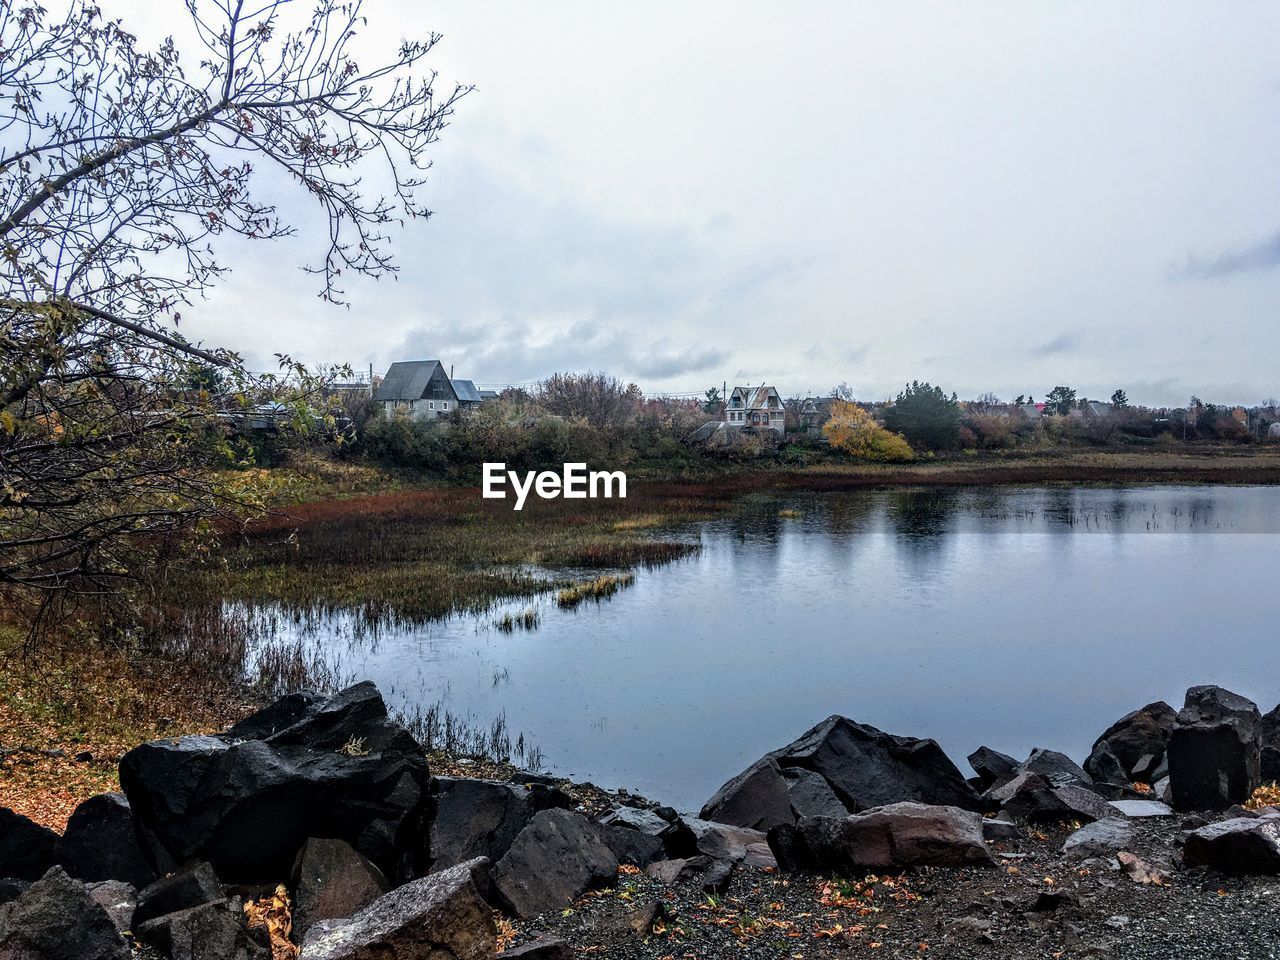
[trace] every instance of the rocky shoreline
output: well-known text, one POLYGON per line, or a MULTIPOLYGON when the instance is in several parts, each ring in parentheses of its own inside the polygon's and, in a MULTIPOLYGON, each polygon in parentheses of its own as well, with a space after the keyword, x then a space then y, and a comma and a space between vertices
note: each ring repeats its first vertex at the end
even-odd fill
POLYGON ((1023 762, 982 746, 968 758, 975 776, 966 778, 934 741, 895 736, 843 717, 831 717, 729 780, 694 817, 621 792, 610 806, 583 803, 561 780, 521 771, 508 781, 432 775, 422 747, 391 718, 376 687, 366 682, 329 697, 302 693, 282 698, 219 734, 156 740, 133 749, 120 760, 121 794, 103 794, 80 804, 62 836, 0 807, 0 960, 122 960, 127 957, 209 960, 549 957, 823 957, 867 950, 883 956, 1271 957, 1280 931, 1280 813, 1264 787, 1280 774, 1280 707, 1264 716, 1250 701, 1217 687, 1192 687, 1181 710, 1153 702, 1104 730, 1083 766, 1052 750, 1037 749, 1023 762))

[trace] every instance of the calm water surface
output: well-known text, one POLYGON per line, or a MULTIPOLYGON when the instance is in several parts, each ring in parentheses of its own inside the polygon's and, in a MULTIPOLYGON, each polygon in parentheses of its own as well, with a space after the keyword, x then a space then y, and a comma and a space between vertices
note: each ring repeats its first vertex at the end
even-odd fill
POLYGON ((504 710, 509 726, 536 741, 553 771, 695 809, 730 775, 835 712, 892 732, 936 738, 967 774, 964 756, 982 743, 1021 757, 1038 745, 1061 749, 1081 761, 1104 726, 1131 709, 1160 697, 1178 706, 1187 685, 1219 682, 1270 708, 1280 699, 1280 653, 1275 616, 1280 565, 1280 488, 1183 487, 1139 489, 899 490, 753 499, 742 513, 681 534, 701 539, 701 553, 661 569, 637 571, 636 584, 605 602, 563 612, 544 598, 538 629, 507 634, 492 626, 502 612, 526 610, 529 601, 421 627, 383 629, 376 638, 352 639, 354 619, 340 615, 308 629, 284 623, 282 635, 300 635, 341 659, 343 670, 374 680, 399 705, 437 703, 484 723, 504 710))

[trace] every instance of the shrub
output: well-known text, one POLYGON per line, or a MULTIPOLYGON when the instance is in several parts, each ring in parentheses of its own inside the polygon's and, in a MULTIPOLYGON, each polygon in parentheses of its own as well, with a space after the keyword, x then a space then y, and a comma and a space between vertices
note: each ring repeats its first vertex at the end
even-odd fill
POLYGON ((915 458, 910 446, 902 436, 891 432, 876 422, 865 409, 854 403, 846 401, 835 401, 832 405, 830 418, 823 427, 823 432, 833 447, 851 455, 865 459, 884 462, 899 462, 915 458))

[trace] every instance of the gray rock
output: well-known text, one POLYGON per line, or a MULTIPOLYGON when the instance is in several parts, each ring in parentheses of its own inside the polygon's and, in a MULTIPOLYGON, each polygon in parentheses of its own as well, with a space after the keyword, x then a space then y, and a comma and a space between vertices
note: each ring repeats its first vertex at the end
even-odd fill
POLYGON ((0 906, 15 900, 30 887, 31 882, 14 878, 2 878, 0 882, 0 906))
POLYGON ((1117 811, 1127 817, 1136 818, 1168 817, 1173 815, 1173 809, 1161 801, 1133 799, 1131 800, 1119 800, 1109 801, 1109 805, 1117 811))
POLYGON ((913 866, 993 866, 995 861, 984 840, 981 815, 954 807, 904 802, 884 806, 843 818, 810 818, 794 825, 780 825, 769 831, 769 843, 781 869, 854 872, 872 869, 891 869, 913 866))
POLYGON ((105 793, 88 799, 79 805, 72 814, 56 848, 57 860, 71 876, 87 881, 120 880, 141 889, 157 878, 156 872, 147 858, 139 841, 134 819, 127 799, 121 793, 105 793))
POLYGON ((1019 826, 1011 820, 984 818, 982 822, 984 839, 989 842, 1002 841, 1013 841, 1024 839, 1025 835, 1019 826))
POLYGON ((156 881, 138 892, 133 922, 140 925, 149 920, 168 914, 225 899, 225 893, 213 868, 207 863, 200 861, 192 861, 173 873, 156 881))
POLYGON ((410 881, 392 891, 348 919, 321 921, 312 926, 302 946, 299 960, 412 960, 419 957, 446 960, 492 960, 495 952, 495 928, 491 911, 478 890, 475 878, 488 870, 482 858, 410 881))
POLYGON ((503 951, 497 955, 498 960, 572 960, 573 952, 568 943, 561 939, 550 938, 537 940, 503 951))
POLYGON ((617 874, 618 862, 614 854, 602 841, 595 825, 577 812, 555 809, 538 812, 516 838, 492 872, 493 887, 501 902, 518 917, 527 918, 555 909, 561 909, 586 890, 612 881, 617 874))
POLYGON ((55 850, 58 839, 57 834, 24 816, 4 807, 0 807, 0 877, 30 881, 35 881, 43 877, 55 861, 55 850))
POLYGON ((312 925, 319 921, 350 917, 389 891, 389 884, 379 869, 343 840, 311 838, 299 853, 293 873, 293 939, 301 942, 312 925))
POLYGON ((263 927, 247 928, 240 899, 235 898, 214 901, 160 916, 139 924, 134 932, 139 940, 149 945, 171 960, 271 960, 272 955, 268 933, 263 927))
POLYGON ((122 934, 131 930, 137 899, 137 891, 131 884, 116 880, 109 880, 86 884, 90 897, 105 910, 116 928, 122 934))
POLYGON ((434 813, 429 830, 431 871, 436 871, 481 857, 495 863, 505 854, 511 843, 537 812, 543 809, 569 806, 569 798, 558 790, 541 785, 536 789, 523 785, 467 778, 437 777, 432 782, 434 813))
POLYGON ((1016 774, 1019 764, 1014 758, 985 746, 981 746, 966 758, 980 781, 983 790, 1016 774))
POLYGON ((1104 819, 1115 812, 1101 796, 1088 788, 1067 783, 1055 785, 1039 774, 1023 772, 1007 783, 987 792, 984 797, 1000 806, 1002 810, 1017 818, 1039 822, 1046 822, 1076 819, 1087 821, 1104 819))
POLYGON ((794 742, 763 757, 720 788, 701 810, 700 818, 763 830, 779 824, 794 823, 808 811, 819 809, 834 811, 832 798, 849 813, 905 800, 980 810, 981 803, 975 792, 935 741, 896 736, 835 715, 812 728, 794 742), (830 792, 823 791, 813 777, 795 772, 799 768, 824 780, 830 792))
POLYGON ((1260 756, 1262 744, 1262 720, 1256 705, 1247 699, 1216 686, 1198 686, 1187 690, 1185 706, 1178 714, 1167 748, 1172 806, 1179 811, 1223 810, 1235 803, 1244 803, 1260 783, 1260 756))
POLYGON ((60 867, 53 867, 0 913, 0 958, 7 960, 128 960, 131 952, 104 908, 93 899, 84 883, 68 876, 60 867))
POLYGON ((1131 846, 1135 833, 1134 826, 1129 820, 1117 817, 1094 821, 1069 835, 1063 845, 1062 851, 1064 855, 1075 857, 1106 857, 1131 846))
POLYGON ((1087 772, 1064 754, 1043 748, 1036 748, 1018 768, 1018 773, 1028 773, 1039 774, 1055 785, 1092 785, 1093 781, 1087 772))
POLYGON ((662 883, 669 885, 703 875, 712 863, 709 857, 700 855, 690 858, 681 858, 654 862, 645 869, 646 875, 662 883))
POLYGON ((1280 705, 1262 717, 1262 747, 1260 757, 1260 778, 1262 783, 1273 783, 1280 782, 1280 705))
POLYGON ((1129 773, 1107 743, 1103 742, 1096 745, 1084 765, 1084 770, 1095 784, 1104 784, 1125 785, 1131 782, 1129 773))
POLYGON ((1090 759, 1085 762, 1085 769, 1098 780, 1106 782, 1128 782, 1135 781, 1151 784, 1157 778, 1156 771, 1163 760, 1168 740, 1174 726, 1176 713, 1166 702, 1156 701, 1128 714, 1110 726, 1096 741, 1090 759), (1096 775, 1091 767, 1096 763, 1106 763, 1105 758, 1093 760, 1104 751, 1114 758, 1121 768, 1123 779, 1118 781, 1096 775))
POLYGON ((1225 874, 1280 874, 1280 819, 1268 818, 1236 818, 1210 824, 1191 831, 1186 835, 1183 851, 1184 861, 1190 866, 1206 866, 1225 874))

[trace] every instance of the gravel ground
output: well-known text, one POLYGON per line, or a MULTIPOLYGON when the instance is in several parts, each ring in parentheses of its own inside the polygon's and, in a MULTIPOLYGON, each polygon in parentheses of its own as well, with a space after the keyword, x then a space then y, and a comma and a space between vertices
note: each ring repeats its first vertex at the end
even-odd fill
POLYGON ((1002 864, 994 869, 930 869, 902 875, 850 881, 802 874, 739 871, 724 894, 706 895, 694 881, 667 887, 629 868, 611 889, 590 893, 560 914, 546 915, 512 929, 516 944, 543 936, 564 937, 581 956, 654 960, 714 958, 934 957, 957 958, 1213 958, 1217 960, 1260 960, 1280 956, 1280 881, 1276 878, 1232 878, 1181 868, 1176 839, 1180 826, 1177 819, 1137 822, 1139 833, 1127 849, 1168 874, 1157 884, 1132 879, 1113 858, 1068 862, 1059 853, 1069 828, 1049 829, 1019 841, 994 844, 1002 864), (652 926, 646 922, 656 909, 659 919, 652 926))

